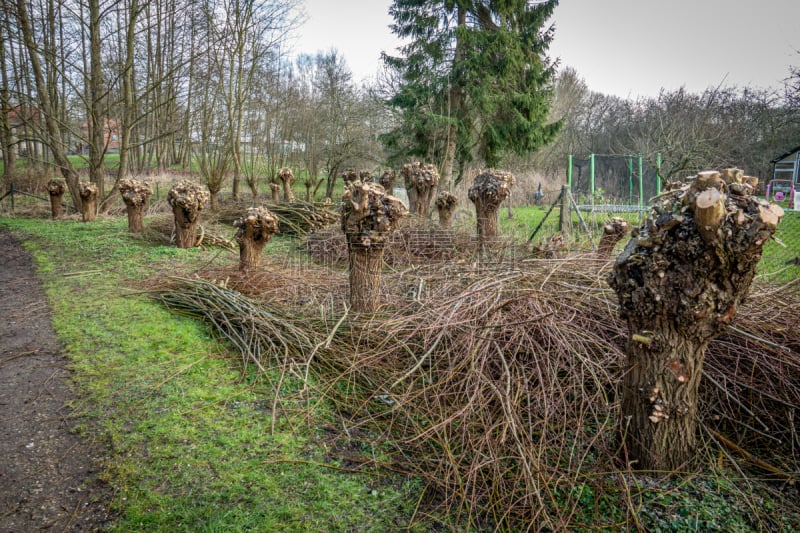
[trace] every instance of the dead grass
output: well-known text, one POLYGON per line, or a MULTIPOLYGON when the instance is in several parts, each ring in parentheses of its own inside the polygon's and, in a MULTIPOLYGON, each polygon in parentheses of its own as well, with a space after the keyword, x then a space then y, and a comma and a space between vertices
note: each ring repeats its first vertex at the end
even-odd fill
MULTIPOLYGON (((396 264, 383 289, 386 303, 377 315, 348 314, 345 272, 314 265, 281 265, 273 262, 257 275, 245 278, 231 269, 203 274, 247 296, 304 332, 308 349, 291 352, 292 363, 272 361, 305 377, 304 393, 331 399, 344 418, 348 431, 371 435, 386 453, 382 465, 419 476, 429 483, 427 505, 439 502, 468 528, 489 522, 501 528, 532 524, 557 530, 579 522, 582 501, 567 488, 615 486, 621 505, 633 505, 634 491, 622 480, 627 467, 619 463, 615 432, 619 419, 618 389, 624 360, 625 324, 617 316, 616 296, 604 282, 610 265, 594 256, 573 256, 566 259, 428 262, 402 267, 396 264)), ((698 463, 729 467, 747 479, 796 480, 800 465, 800 443, 794 417, 800 402, 800 331, 791 323, 800 302, 799 281, 785 286, 756 285, 731 331, 711 344, 706 360, 701 419, 706 444, 698 463)))

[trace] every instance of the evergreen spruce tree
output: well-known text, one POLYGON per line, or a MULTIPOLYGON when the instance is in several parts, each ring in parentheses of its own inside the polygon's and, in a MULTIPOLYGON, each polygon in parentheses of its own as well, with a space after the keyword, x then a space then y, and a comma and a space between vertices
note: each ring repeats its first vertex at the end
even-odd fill
POLYGON ((545 26, 558 0, 531 3, 527 0, 394 0, 390 11, 395 21, 392 30, 409 43, 402 48, 400 57, 384 56, 386 64, 398 72, 402 83, 388 103, 399 112, 398 128, 383 137, 386 146, 398 160, 412 156, 435 162, 441 170, 443 186, 448 187, 457 164, 460 176, 464 165, 477 156, 489 167, 497 166, 506 153, 526 154, 549 142, 557 132, 560 124, 547 122, 548 113, 555 70, 546 53, 554 32, 545 26))

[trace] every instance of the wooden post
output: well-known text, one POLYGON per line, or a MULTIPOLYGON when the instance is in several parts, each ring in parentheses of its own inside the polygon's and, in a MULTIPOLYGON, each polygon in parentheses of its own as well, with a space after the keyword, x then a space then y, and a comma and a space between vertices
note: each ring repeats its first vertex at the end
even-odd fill
POLYGON ((559 221, 559 230, 565 236, 570 233, 571 225, 571 212, 570 191, 568 185, 562 185, 561 197, 561 209, 559 221))

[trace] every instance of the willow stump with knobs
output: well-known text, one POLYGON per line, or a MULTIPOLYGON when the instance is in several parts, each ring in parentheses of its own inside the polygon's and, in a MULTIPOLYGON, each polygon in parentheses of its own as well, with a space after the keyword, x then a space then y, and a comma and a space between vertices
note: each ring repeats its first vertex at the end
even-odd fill
POLYGON ((148 182, 126 178, 119 179, 118 188, 124 203, 125 203, 128 217, 128 228, 130 233, 141 233, 144 229, 143 219, 144 213, 147 208, 149 198, 153 193, 153 188, 148 182))
POLYGON ((383 186, 386 192, 390 194, 393 192, 396 175, 395 171, 390 169, 383 171, 379 179, 379 183, 383 186))
POLYGON ((402 166, 401 173, 403 177, 409 200, 409 208, 411 213, 424 217, 428 217, 430 212, 430 207, 435 193, 440 180, 440 176, 434 165, 429 163, 423 164, 416 162, 402 166))
POLYGON ((358 173, 353 169, 346 169, 342 172, 341 176, 346 188, 350 184, 358 180, 358 173))
POLYGON ((250 207, 243 216, 232 223, 237 229, 235 239, 239 245, 240 255, 239 270, 243 272, 253 271, 259 266, 262 253, 265 246, 278 231, 279 221, 277 216, 264 207, 250 207))
POLYGON ((477 223, 477 231, 479 246, 481 250, 497 239, 499 223, 499 208, 508 196, 516 180, 512 173, 490 169, 485 171, 477 177, 468 192, 468 196, 475 206, 477 223))
POLYGON ((598 246, 597 255, 603 258, 610 258, 617 243, 621 241, 632 229, 631 224, 625 219, 618 217, 612 217, 603 227, 603 235, 598 246))
POLYGON ((699 172, 692 182, 662 194, 644 226, 633 232, 632 238, 616 261, 607 281, 617 294, 622 318, 626 319, 629 331, 626 347, 627 358, 623 384, 620 438, 624 457, 635 469, 666 473, 692 468, 696 445, 698 394, 706 348, 709 342, 725 330, 748 293, 765 243, 771 238, 783 213, 782 208, 755 197, 752 182, 739 169, 699 172))
POLYGON ((435 202, 439 217, 439 225, 443 228, 450 228, 452 224, 452 216, 458 203, 458 198, 450 192, 443 191, 439 193, 435 202))
POLYGON ((210 198, 210 193, 203 187, 189 180, 182 180, 173 186, 168 193, 167 200, 173 211, 176 233, 176 243, 179 248, 189 248, 194 246, 197 240, 197 230, 200 214, 207 204, 210 198))
POLYGON ((281 169, 278 174, 278 177, 281 181, 283 188, 283 198, 285 203, 291 203, 295 201, 295 198, 291 186, 294 180, 294 176, 292 170, 287 167, 281 169))
POLYGON ((85 222, 90 222, 95 220, 97 212, 97 203, 98 187, 95 183, 81 181, 78 185, 79 196, 80 196, 82 203, 82 220, 85 222))
POLYGON ((384 249, 391 234, 396 228, 403 216, 407 215, 407 209, 401 200, 386 193, 382 186, 376 183, 356 181, 348 184, 342 199, 341 226, 347 240, 349 259, 350 305, 354 312, 373 312, 378 308, 380 301, 380 284, 384 249))
POLYGON ((62 215, 62 200, 66 190, 66 184, 63 180, 57 179, 53 179, 48 182, 48 192, 50 199, 52 219, 56 219, 62 215))
POLYGON ((276 204, 280 203, 280 185, 276 182, 270 182, 271 197, 272 203, 276 204))

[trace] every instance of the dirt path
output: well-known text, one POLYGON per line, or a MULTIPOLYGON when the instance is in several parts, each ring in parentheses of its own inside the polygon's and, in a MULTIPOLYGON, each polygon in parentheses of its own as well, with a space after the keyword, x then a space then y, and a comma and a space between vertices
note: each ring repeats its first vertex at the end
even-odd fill
POLYGON ((95 479, 94 465, 98 464, 103 451, 86 443, 69 429, 75 424, 66 405, 73 397, 69 387, 68 361, 63 355, 50 323, 50 312, 40 283, 35 274, 31 257, 8 232, 0 229, 0 533, 25 533, 39 531, 98 531, 108 524, 109 518, 107 514, 109 489, 95 479))

